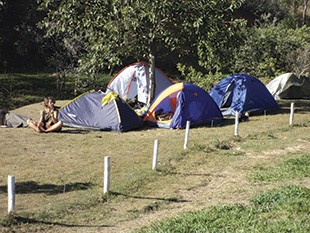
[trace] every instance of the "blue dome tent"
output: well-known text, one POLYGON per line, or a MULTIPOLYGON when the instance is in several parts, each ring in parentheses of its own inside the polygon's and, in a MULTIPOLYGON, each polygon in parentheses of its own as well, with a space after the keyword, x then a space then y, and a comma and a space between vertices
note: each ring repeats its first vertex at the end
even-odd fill
POLYGON ((278 109, 279 107, 274 98, 263 83, 255 77, 245 74, 234 74, 234 75, 227 77, 223 79, 210 90, 210 95, 214 100, 224 116, 235 115, 236 112, 242 113, 249 112, 262 111, 267 110, 278 109))
POLYGON ((147 122, 151 125, 157 126, 161 128, 170 128, 174 129, 186 127, 186 122, 189 121, 194 125, 201 124, 215 120, 222 120, 223 117, 217 105, 206 91, 195 85, 187 83, 177 83, 167 88, 158 95, 151 105, 144 119, 147 122))

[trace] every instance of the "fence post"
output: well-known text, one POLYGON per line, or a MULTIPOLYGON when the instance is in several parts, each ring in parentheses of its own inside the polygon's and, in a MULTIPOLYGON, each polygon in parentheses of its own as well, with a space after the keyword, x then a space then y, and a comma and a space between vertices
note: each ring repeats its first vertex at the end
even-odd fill
POLYGON ((294 103, 291 103, 290 113, 290 117, 289 124, 292 128, 293 125, 294 113, 294 103))
POLYGON ((110 157, 108 156, 107 155, 104 159, 104 193, 108 193, 110 188, 110 157))
POLYGON ((9 214, 15 211, 15 177, 13 176, 8 176, 8 212, 9 214))
POLYGON ((190 121, 187 121, 186 124, 185 141, 184 139, 184 149, 187 149, 187 147, 189 135, 190 121))
POLYGON ((239 112, 235 112, 235 125, 234 132, 234 136, 238 136, 238 133, 239 129, 238 131, 239 123, 239 112))
POLYGON ((158 148, 159 142, 158 140, 154 140, 154 144, 153 155, 152 168, 154 171, 157 167, 158 159, 158 148))

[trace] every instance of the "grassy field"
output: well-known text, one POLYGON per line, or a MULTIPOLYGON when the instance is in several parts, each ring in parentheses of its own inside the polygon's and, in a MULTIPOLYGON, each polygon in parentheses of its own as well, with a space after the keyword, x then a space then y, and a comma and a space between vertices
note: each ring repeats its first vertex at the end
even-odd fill
MULTIPOLYGON (((239 137, 234 136, 234 119, 227 119, 220 125, 213 127, 199 127, 190 129, 188 149, 183 149, 185 131, 149 128, 123 133, 88 131, 66 128, 61 133, 47 134, 38 134, 27 128, 18 129, 0 128, 0 232, 198 232, 263 232, 301 232, 309 232, 310 228, 308 219, 310 192, 309 168, 310 152, 310 101, 300 100, 295 102, 294 126, 289 128, 289 111, 290 101, 281 101, 281 111, 265 115, 251 116, 249 122, 240 123, 239 137), (14 175, 16 182, 16 212, 9 216, 7 212, 7 175, 14 175), (103 163, 105 155, 111 157, 111 192, 107 195, 103 195, 103 163), (159 165, 157 171, 151 170, 154 139, 159 139, 159 165)), ((41 101, 12 110, 17 113, 29 116, 36 119, 42 106, 41 101)), ((58 100, 56 105, 64 105, 68 100, 58 100)))

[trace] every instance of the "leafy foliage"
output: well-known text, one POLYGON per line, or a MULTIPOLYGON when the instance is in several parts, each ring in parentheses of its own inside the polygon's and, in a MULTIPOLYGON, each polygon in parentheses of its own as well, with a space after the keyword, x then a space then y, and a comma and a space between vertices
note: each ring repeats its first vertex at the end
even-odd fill
MULTIPOLYGON (((304 27, 295 29, 287 28, 281 24, 277 26, 272 26, 257 28, 253 28, 245 34, 246 38, 245 44, 241 46, 239 50, 235 55, 235 63, 234 68, 236 72, 252 73, 254 75, 261 77, 272 77, 284 71, 289 72, 294 69, 292 59, 287 59, 298 49, 300 53, 298 57, 302 58, 303 54, 302 50, 306 50, 310 43, 310 31, 309 27, 304 27)), ((303 73, 309 72, 309 62, 306 58, 303 60, 306 64, 302 67, 308 67, 303 73)))
POLYGON ((42 19, 42 15, 37 13, 37 5, 35 1, 27 0, 17 0, 15 1, 0 1, 0 72, 21 72, 26 70, 35 70, 46 66, 45 57, 46 52, 43 47, 43 32, 36 27, 36 23, 42 19))
POLYGON ((149 54, 161 56, 176 50, 180 59, 189 56, 198 58, 202 66, 217 70, 217 66, 226 56, 221 56, 230 46, 233 37, 236 24, 231 18, 232 10, 242 4, 242 0, 209 1, 203 0, 192 2, 184 0, 180 1, 167 0, 163 1, 128 1, 112 0, 108 1, 94 0, 83 3, 74 0, 66 1, 45 0, 41 2, 41 9, 49 10, 47 16, 40 26, 46 28, 48 36, 62 35, 67 44, 73 46, 75 51, 79 56, 79 70, 93 74, 106 68, 110 68, 120 64, 126 59, 131 58, 136 60, 147 59, 149 54))

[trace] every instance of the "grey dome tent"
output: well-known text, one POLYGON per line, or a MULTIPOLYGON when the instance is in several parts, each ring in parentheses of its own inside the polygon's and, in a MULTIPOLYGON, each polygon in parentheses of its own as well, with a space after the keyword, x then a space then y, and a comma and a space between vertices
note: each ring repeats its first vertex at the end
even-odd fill
POLYGON ((111 92, 107 94, 101 92, 91 91, 92 92, 85 93, 81 95, 61 108, 59 115, 59 119, 63 122, 64 126, 88 129, 107 131, 112 131, 123 132, 131 130, 136 129, 142 126, 142 121, 139 117, 135 112, 126 102, 115 93, 111 92))
POLYGON ((269 91, 274 97, 276 100, 283 99, 301 99, 306 98, 304 99, 310 98, 310 78, 305 76, 297 77, 295 74, 291 73, 286 73, 279 76, 274 79, 269 83, 266 86, 269 91))

